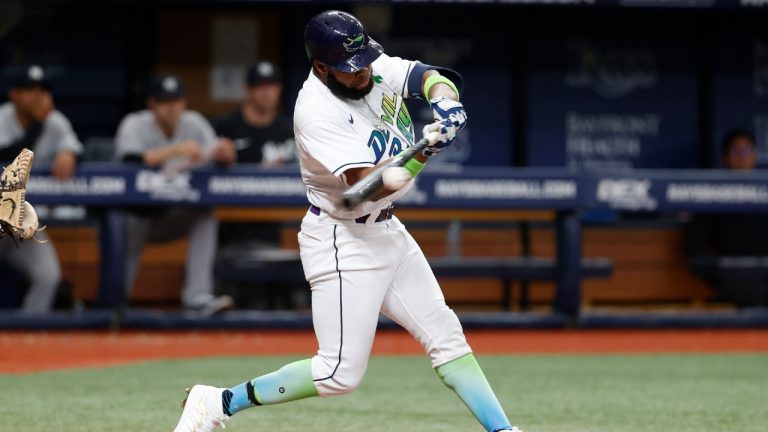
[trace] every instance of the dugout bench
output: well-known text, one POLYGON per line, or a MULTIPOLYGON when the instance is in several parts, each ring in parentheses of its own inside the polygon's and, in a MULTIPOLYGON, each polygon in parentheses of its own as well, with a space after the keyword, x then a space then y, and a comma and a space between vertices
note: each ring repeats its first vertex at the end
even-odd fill
MULTIPOLYGON (((494 271, 508 278, 511 274, 525 281, 535 276, 555 281, 556 288, 553 310, 565 316, 577 316, 580 309, 582 276, 608 275, 611 267, 606 263, 583 262, 581 248, 581 210, 590 205, 588 190, 593 187, 594 179, 571 170, 550 169, 450 168, 427 170, 420 175, 410 201, 401 202, 397 210, 399 217, 407 223, 423 220, 441 220, 514 221, 550 220, 555 228, 556 253, 552 261, 542 261, 524 256, 517 262, 450 264, 436 263, 436 272, 451 271, 475 275, 477 271, 494 271)), ((91 163, 82 163, 73 178, 64 184, 36 169, 29 183, 28 199, 37 204, 67 204, 88 206, 99 220, 100 274, 98 305, 105 307, 121 306, 126 302, 125 275, 125 226, 124 209, 135 206, 165 206, 174 205, 251 208, 258 207, 258 213, 273 220, 299 220, 307 211, 306 188, 294 167, 270 169, 241 165, 227 169, 205 168, 175 175, 116 163, 91 163)))
MULTIPOLYGON (((554 222, 557 218, 556 212, 543 210, 478 210, 396 208, 395 213, 406 225, 425 223, 446 225, 448 256, 428 257, 430 265, 436 277, 499 278, 503 284, 501 311, 509 311, 513 305, 513 281, 520 281, 520 310, 527 310, 530 304, 528 282, 535 281, 560 282, 562 267, 555 258, 534 257, 530 256, 529 222, 538 221, 554 222), (486 256, 460 256, 461 222, 508 224, 513 221, 517 222, 521 244, 522 257, 486 256)), ((217 258, 215 269, 215 279, 225 282, 274 282, 297 283, 305 282, 303 269, 297 252, 268 250, 250 250, 246 247, 239 253, 232 253, 217 258)), ((222 222, 270 222, 292 220, 300 220, 307 210, 291 208, 233 208, 218 208, 217 215, 222 222)), ((576 270, 578 279, 610 277, 613 269, 611 261, 605 258, 586 258, 580 260, 580 265, 576 270)), ((572 299, 558 291, 555 300, 555 310, 560 304, 563 308, 572 299)), ((558 243, 563 234, 558 232, 558 243)), ((558 244, 559 251, 563 244, 558 244)))
POLYGON ((768 256, 728 256, 706 255, 695 255, 688 258, 688 265, 691 272, 697 276, 705 280, 716 289, 719 300, 735 303, 739 307, 745 307, 768 306, 768 256))
MULTIPOLYGON (((557 315, 547 317, 562 326, 568 318, 578 317, 577 324, 586 327, 621 325, 635 326, 684 325, 706 326, 715 325, 767 326, 766 314, 724 313, 714 319, 709 311, 695 316, 639 313, 635 316, 590 313, 579 317, 582 277, 607 275, 610 268, 647 286, 646 281, 616 264, 582 259, 582 213, 603 210, 650 213, 705 212, 765 212, 768 208, 768 175, 763 171, 744 173, 709 171, 662 171, 648 170, 588 172, 565 169, 464 167, 426 170, 420 176, 410 202, 401 202, 397 215, 411 226, 419 217, 432 218, 441 213, 444 220, 469 220, 477 209, 484 208, 502 221, 521 220, 523 224, 544 218, 554 226, 552 237, 556 247, 544 256, 554 256, 552 261, 516 253, 520 261, 474 262, 465 260, 461 267, 448 260, 433 263, 436 272, 473 273, 479 270, 507 272, 520 276, 523 267, 532 272, 521 277, 554 278, 556 289, 554 309, 557 315)), ((88 206, 99 221, 100 262, 98 304, 104 307, 115 307, 125 303, 123 246, 126 234, 122 218, 126 207, 177 205, 256 208, 259 213, 285 219, 284 209, 292 213, 295 221, 307 212, 306 189, 294 169, 263 169, 241 166, 226 170, 206 168, 169 178, 158 172, 118 164, 82 163, 71 181, 61 183, 37 169, 30 181, 27 198, 35 204, 67 204, 88 206)), ((496 319, 510 320, 511 314, 497 314, 496 319)), ((626 239, 610 236, 613 242, 623 243, 626 239)), ((298 270, 291 277, 303 277, 298 270)), ((106 315, 97 317, 102 324, 106 315)))

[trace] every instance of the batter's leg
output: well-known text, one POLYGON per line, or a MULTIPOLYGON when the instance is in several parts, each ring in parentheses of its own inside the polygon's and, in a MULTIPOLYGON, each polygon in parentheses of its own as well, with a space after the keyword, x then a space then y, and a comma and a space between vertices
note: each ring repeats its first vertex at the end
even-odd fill
MULTIPOLYGON (((56 252, 50 241, 40 244, 30 241, 19 244, 18 250, 14 245, 7 255, 8 263, 22 273, 30 283, 30 287, 23 301, 21 310, 26 313, 44 313, 50 311, 51 306, 61 279, 61 268, 56 252)), ((48 236, 43 232, 37 235, 38 240, 49 240, 48 236)))
POLYGON ((444 297, 427 261, 417 244, 403 228, 405 239, 404 250, 408 251, 400 266, 382 307, 382 312, 409 331, 422 345, 430 356, 432 364, 441 380, 456 393, 487 431, 511 430, 512 427, 465 339, 461 325, 454 312, 446 305, 444 297))
POLYGON ((251 406, 282 403, 312 396, 329 396, 342 395, 353 391, 361 382, 366 370, 378 320, 379 311, 388 287, 393 277, 388 262, 395 263, 400 252, 390 247, 391 254, 387 255, 377 241, 392 242, 384 236, 371 235, 364 242, 349 233, 343 225, 314 225, 308 227, 304 224, 300 238, 302 260, 312 291, 313 324, 319 345, 317 356, 287 365, 275 372, 256 378, 225 391, 223 396, 225 412, 230 415, 251 406))

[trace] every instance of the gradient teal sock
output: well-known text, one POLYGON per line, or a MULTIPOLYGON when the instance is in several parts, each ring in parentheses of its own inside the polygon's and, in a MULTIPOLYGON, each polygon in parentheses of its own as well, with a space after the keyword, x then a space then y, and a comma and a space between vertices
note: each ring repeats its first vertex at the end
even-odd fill
POLYGON ((438 375, 445 385, 454 391, 487 431, 492 432, 511 428, 510 423, 473 354, 468 354, 457 359, 440 366, 435 369, 438 375))
POLYGON ((222 398, 224 413, 230 416, 252 406, 277 404, 317 396, 318 394, 313 381, 310 358, 283 366, 275 372, 256 378, 224 391, 222 398))

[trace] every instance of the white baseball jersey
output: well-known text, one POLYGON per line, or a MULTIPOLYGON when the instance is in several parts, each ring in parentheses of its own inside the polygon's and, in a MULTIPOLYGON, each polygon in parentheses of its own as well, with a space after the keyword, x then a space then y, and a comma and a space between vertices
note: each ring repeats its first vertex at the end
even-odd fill
MULTIPOLYGON (((81 154, 83 148, 67 118, 57 110, 53 110, 44 121, 42 132, 35 143, 34 148, 36 165, 43 167, 49 167, 53 162, 60 151, 69 150, 76 154, 81 154)), ((0 106, 0 148, 8 146, 15 140, 23 136, 25 132, 18 120, 14 103, 8 102, 0 106)))
POLYGON ((371 66, 374 85, 370 93, 360 101, 337 98, 311 71, 298 96, 294 116, 294 129, 303 178, 308 187, 307 194, 309 202, 329 214, 340 219, 354 219, 367 214, 376 214, 406 193, 412 187, 412 182, 397 192, 375 202, 367 201, 350 211, 339 206, 341 195, 348 187, 341 176, 349 168, 373 166, 414 144, 414 129, 411 117, 403 101, 407 94, 409 73, 417 63, 382 54, 371 66))

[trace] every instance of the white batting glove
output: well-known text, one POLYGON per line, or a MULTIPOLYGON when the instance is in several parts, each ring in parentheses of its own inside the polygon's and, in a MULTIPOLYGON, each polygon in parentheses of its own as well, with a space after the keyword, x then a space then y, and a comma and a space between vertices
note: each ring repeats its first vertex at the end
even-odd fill
POLYGON ((429 124, 424 127, 422 132, 425 137, 432 133, 438 133, 439 135, 434 143, 427 146, 422 152, 426 157, 431 157, 452 144, 455 139, 459 129, 453 126, 450 120, 441 121, 429 124))

